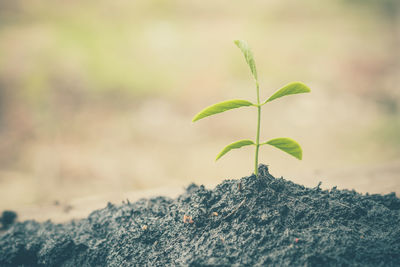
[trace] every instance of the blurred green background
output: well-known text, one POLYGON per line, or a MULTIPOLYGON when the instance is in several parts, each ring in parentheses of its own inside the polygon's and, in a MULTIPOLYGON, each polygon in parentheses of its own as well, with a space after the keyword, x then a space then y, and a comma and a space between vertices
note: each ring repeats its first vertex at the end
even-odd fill
POLYGON ((255 88, 243 57, 233 43, 233 39, 245 39, 252 47, 259 73, 262 100, 286 83, 300 79, 312 88, 312 94, 295 96, 275 101, 263 110, 261 140, 277 137, 292 137, 304 147, 304 161, 298 161, 272 148, 263 147, 259 161, 269 165, 272 173, 303 184, 315 186, 321 180, 325 185, 373 192, 400 191, 400 2, 396 0, 344 1, 291 0, 253 1, 168 1, 158 0, 136 1, 119 0, 78 1, 0 0, 0 208, 17 208, 24 205, 35 205, 112 192, 117 193, 170 186, 183 187, 191 182, 215 184, 227 178, 238 178, 252 174, 254 150, 249 148, 233 152, 214 164, 214 157, 225 145, 238 139, 254 138, 256 126, 256 110, 248 109, 237 110, 192 124, 191 117, 207 105, 232 98, 256 99, 255 88))

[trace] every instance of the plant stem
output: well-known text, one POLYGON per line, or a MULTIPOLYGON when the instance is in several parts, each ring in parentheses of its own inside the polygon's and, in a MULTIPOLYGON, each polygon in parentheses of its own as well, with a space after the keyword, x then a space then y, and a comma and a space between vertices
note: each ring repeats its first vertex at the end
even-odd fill
POLYGON ((258 81, 256 81, 257 93, 257 108, 258 112, 257 123, 257 129, 256 142, 255 161, 255 172, 256 178, 258 175, 258 159, 259 149, 260 143, 259 145, 260 129, 261 110, 261 109, 259 93, 259 85, 258 81))

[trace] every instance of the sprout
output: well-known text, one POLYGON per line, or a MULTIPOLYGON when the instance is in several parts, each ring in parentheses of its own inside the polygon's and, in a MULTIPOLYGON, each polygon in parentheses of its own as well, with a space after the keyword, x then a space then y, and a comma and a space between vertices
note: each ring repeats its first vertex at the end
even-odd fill
POLYGON ((272 101, 281 97, 294 94, 307 93, 311 91, 306 85, 301 82, 291 82, 274 93, 273 95, 263 102, 260 102, 259 89, 259 85, 256 67, 253 55, 247 43, 241 40, 233 41, 242 52, 249 67, 256 84, 257 100, 255 104, 246 100, 237 99, 225 101, 207 107, 194 116, 192 121, 194 122, 203 118, 237 108, 244 107, 256 107, 258 112, 257 121, 257 126, 256 139, 255 141, 247 139, 234 142, 228 145, 217 155, 216 160, 217 160, 233 149, 237 149, 249 145, 255 146, 255 163, 254 172, 257 177, 258 175, 258 156, 260 147, 267 144, 275 147, 291 155, 300 160, 302 159, 302 150, 300 145, 292 139, 288 138, 277 138, 264 142, 260 143, 260 128, 261 110, 262 106, 272 101))

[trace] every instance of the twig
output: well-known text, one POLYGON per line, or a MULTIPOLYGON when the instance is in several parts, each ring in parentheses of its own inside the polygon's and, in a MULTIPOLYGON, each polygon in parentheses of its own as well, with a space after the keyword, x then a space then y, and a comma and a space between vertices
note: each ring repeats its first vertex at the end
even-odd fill
POLYGON ((223 218, 224 219, 226 219, 233 215, 236 211, 237 212, 238 209, 245 203, 246 199, 246 197, 233 211, 223 218))
POLYGON ((334 202, 344 207, 351 209, 351 207, 340 202, 334 202))

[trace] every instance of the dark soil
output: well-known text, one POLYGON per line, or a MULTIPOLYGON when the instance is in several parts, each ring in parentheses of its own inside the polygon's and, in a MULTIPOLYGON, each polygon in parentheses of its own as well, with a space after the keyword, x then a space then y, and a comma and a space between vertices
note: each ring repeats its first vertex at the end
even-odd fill
POLYGON ((106 208, 92 212, 88 218, 64 224, 42 223, 31 221, 16 223, 0 236, 0 266, 22 265, 29 266, 174 266, 298 266, 400 266, 400 199, 393 194, 383 195, 362 195, 354 191, 331 189, 309 188, 281 179, 276 179, 269 174, 266 166, 261 166, 259 179, 253 175, 237 180, 227 180, 211 190, 193 184, 189 186, 184 194, 175 199, 161 197, 118 205, 109 204, 106 208))

